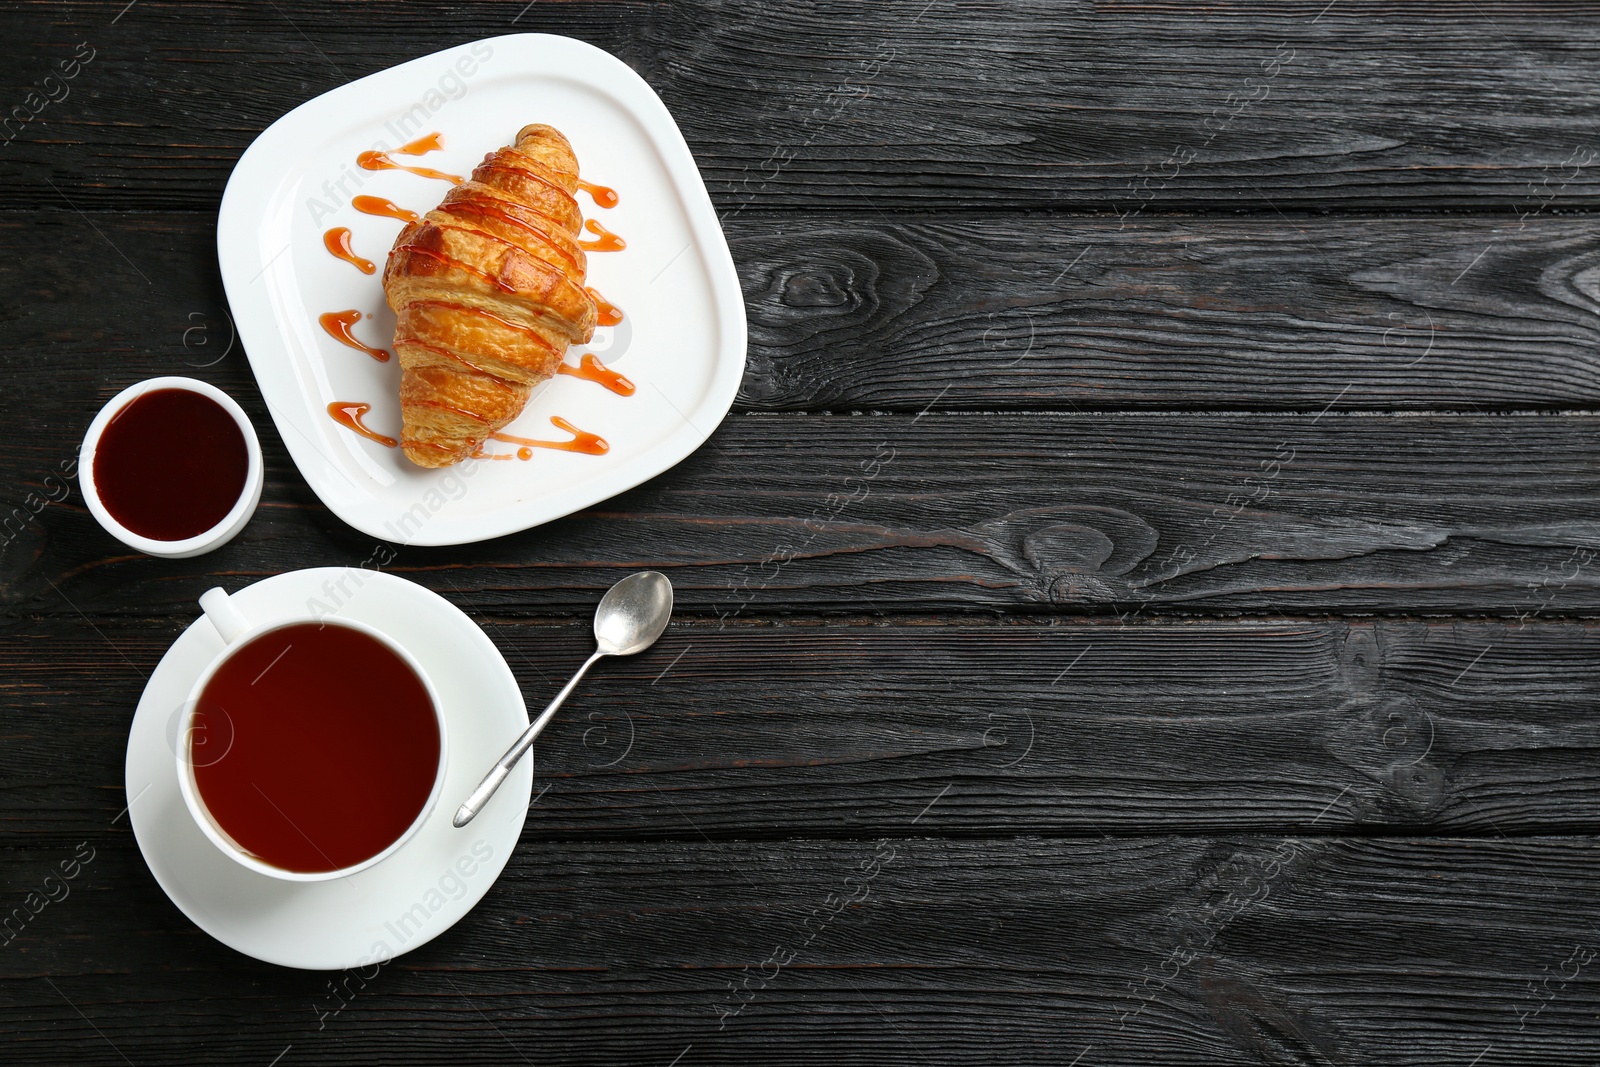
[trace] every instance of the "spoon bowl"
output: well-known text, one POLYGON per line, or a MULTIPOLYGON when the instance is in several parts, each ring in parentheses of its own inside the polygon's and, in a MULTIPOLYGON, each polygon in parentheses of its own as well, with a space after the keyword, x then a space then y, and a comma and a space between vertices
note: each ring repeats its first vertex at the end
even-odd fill
POLYGON ((635 654, 651 646, 668 625, 674 602, 672 585, 663 573, 644 570, 618 581, 603 597, 597 609, 594 622, 594 635, 601 654, 622 656, 635 654))

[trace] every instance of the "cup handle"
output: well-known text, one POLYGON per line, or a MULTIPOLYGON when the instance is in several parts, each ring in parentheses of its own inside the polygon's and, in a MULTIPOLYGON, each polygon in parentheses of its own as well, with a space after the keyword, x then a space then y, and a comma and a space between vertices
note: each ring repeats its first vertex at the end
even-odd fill
POLYGON ((250 629, 251 625, 235 606, 228 594, 222 588, 218 587, 209 590, 199 598, 199 603, 205 615, 211 622, 226 644, 233 644, 250 629))

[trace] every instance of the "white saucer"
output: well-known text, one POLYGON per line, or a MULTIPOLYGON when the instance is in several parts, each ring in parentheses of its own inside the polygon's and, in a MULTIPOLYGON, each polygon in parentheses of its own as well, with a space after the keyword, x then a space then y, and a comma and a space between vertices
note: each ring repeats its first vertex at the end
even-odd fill
POLYGON ((372 965, 415 948, 447 930, 484 896, 505 865, 522 832, 531 793, 531 762, 525 759, 471 825, 459 830, 450 825, 454 811, 529 721, 520 690, 500 651, 467 615, 428 589, 385 573, 358 568, 318 568, 285 573, 229 593, 251 621, 265 622, 317 611, 369 623, 407 649, 426 669, 444 705, 449 746, 445 791, 427 823, 399 850, 373 867, 343 879, 310 883, 287 882, 251 871, 227 857, 203 835, 181 798, 175 764, 177 714, 201 670, 223 647, 213 625, 201 616, 170 646, 145 688, 132 724, 125 770, 130 819, 139 846, 158 883, 183 913, 219 941, 260 960, 291 967, 330 970, 372 965))

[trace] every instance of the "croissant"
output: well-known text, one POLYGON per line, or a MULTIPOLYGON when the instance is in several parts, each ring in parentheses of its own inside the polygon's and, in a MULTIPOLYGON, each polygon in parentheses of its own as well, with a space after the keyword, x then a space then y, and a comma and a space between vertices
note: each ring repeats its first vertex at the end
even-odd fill
POLYGON ((520 129, 514 144, 492 153, 433 210, 401 231, 388 257, 383 279, 387 302, 398 318, 393 342, 401 364, 402 449, 411 462, 432 468, 448 466, 478 453, 484 441, 520 415, 535 386, 557 374, 569 344, 589 341, 596 325, 597 305, 585 288, 586 257, 577 240, 583 220, 575 196, 579 167, 567 138, 551 126, 535 124, 520 129))

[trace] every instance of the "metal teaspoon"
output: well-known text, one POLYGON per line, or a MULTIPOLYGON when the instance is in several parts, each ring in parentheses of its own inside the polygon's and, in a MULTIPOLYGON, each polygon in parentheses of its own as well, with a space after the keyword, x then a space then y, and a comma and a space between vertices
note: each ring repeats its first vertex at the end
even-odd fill
POLYGON ((453 825, 458 828, 465 826, 477 815, 592 665, 603 657, 633 655, 647 648, 657 640, 668 624, 673 605, 673 590, 668 577, 657 571, 642 571, 620 580, 605 594, 596 610, 594 628, 597 649, 547 707, 527 728, 498 761, 454 816, 453 825))

